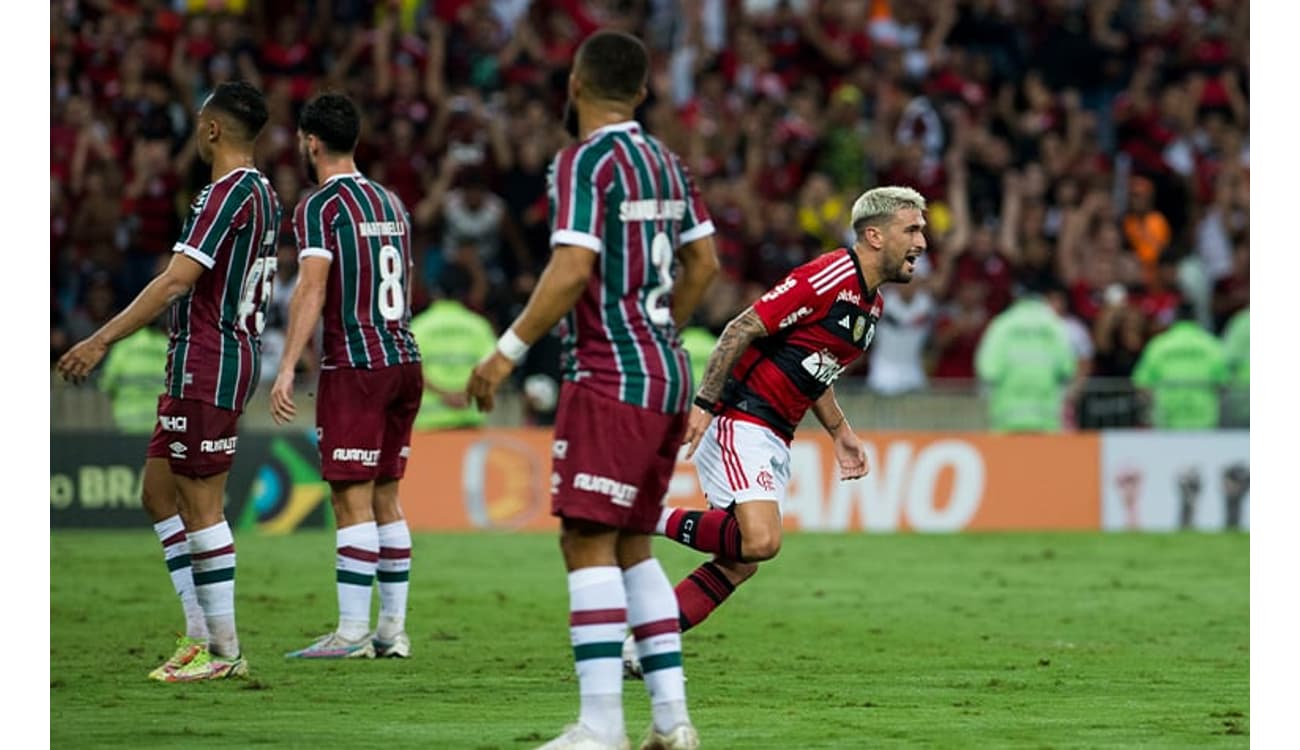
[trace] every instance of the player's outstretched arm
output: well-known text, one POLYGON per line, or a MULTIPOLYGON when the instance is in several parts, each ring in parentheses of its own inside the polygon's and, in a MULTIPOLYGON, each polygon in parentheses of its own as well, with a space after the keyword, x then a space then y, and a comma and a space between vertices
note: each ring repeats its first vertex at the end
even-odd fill
POLYGON ((833 439, 836 459, 839 467, 841 480, 857 479, 869 473, 869 465, 863 445, 848 423, 846 418, 836 400, 833 387, 828 387, 812 406, 812 411, 833 439))
POLYGON ((685 328, 691 317, 720 268, 712 236, 706 236, 683 245, 677 253, 683 268, 674 286, 671 310, 671 317, 679 330, 685 328))
POLYGON ((126 308, 89 337, 72 348, 57 362, 56 369, 67 380, 78 383, 82 382, 103 358, 112 344, 132 334, 158 317, 176 300, 189 291, 199 279, 204 269, 200 263, 180 253, 175 253, 165 270, 151 281, 126 308))
POLYGON ((479 362, 472 373, 466 387, 468 397, 473 400, 480 411, 492 411, 495 390, 527 352, 528 348, 559 322, 577 303, 590 279, 597 254, 588 248, 574 245, 556 245, 553 250, 551 258, 541 275, 524 310, 500 338, 496 348, 479 362))
POLYGON ((274 420, 281 424, 292 420, 297 412, 293 402, 294 370, 320 318, 324 306, 331 259, 316 255, 301 257, 297 282, 290 300, 285 346, 276 379, 271 389, 270 407, 274 420))
POLYGON ((717 403, 728 375, 737 361, 753 340, 768 335, 767 326, 751 305, 744 312, 732 319, 722 333, 709 359, 689 417, 683 443, 689 446, 686 455, 688 460, 692 457, 698 444, 713 416, 711 406, 717 403))

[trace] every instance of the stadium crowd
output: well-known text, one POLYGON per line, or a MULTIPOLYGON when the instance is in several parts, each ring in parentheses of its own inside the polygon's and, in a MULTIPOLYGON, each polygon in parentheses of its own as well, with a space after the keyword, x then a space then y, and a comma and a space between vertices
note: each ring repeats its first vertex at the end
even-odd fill
POLYGON ((130 301, 168 255, 193 197, 210 178, 191 141, 194 111, 216 83, 242 77, 266 91, 271 118, 259 144, 259 161, 286 206, 264 372, 271 373, 296 262, 290 211, 308 188, 298 164, 295 126, 298 108, 318 90, 343 90, 364 104, 366 123, 357 160, 367 174, 394 188, 409 208, 416 229, 418 274, 411 284, 416 313, 447 287, 500 328, 519 310, 548 254, 546 166, 567 137, 561 125, 569 60, 579 41, 602 25, 630 30, 648 43, 654 70, 640 120, 688 161, 714 219, 723 271, 696 322, 714 331, 791 269, 825 250, 851 243, 847 218, 854 197, 877 184, 909 184, 929 199, 929 250, 923 282, 887 290, 886 317, 863 377, 885 394, 918 386, 889 374, 921 369, 928 380, 973 378, 975 349, 990 320, 1026 291, 1044 294, 1067 320, 1085 375, 1129 378, 1145 345, 1188 304, 1201 325, 1217 335, 1249 302, 1248 4, 1229 0, 711 0, 266 0, 61 0, 51 5, 51 360, 130 301))

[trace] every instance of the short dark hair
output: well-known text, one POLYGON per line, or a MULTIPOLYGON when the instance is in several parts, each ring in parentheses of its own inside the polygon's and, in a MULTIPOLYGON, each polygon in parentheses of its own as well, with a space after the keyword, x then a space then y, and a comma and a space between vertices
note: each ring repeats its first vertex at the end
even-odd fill
POLYGON ((315 136, 320 139, 328 151, 341 154, 353 152, 357 145, 360 133, 360 113, 356 105, 346 95, 335 93, 326 93, 320 95, 305 105, 300 113, 298 127, 303 133, 315 136))
POLYGON ((244 81, 230 81, 218 85, 204 107, 217 110, 232 118, 242 127, 248 140, 253 141, 260 132, 269 118, 268 112, 263 94, 254 86, 244 81))
POLYGON ((617 101, 634 101, 647 83, 649 71, 649 58, 644 44, 634 36, 621 31, 603 30, 592 34, 580 47, 575 58, 575 71, 595 97, 617 101))

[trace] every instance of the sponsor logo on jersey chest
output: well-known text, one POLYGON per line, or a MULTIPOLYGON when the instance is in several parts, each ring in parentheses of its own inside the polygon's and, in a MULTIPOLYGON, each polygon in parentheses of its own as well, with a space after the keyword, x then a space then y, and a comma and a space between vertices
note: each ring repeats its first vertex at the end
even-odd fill
POLYGON ((845 368, 838 361, 829 351, 823 349, 807 356, 802 362, 804 369, 815 379, 824 384, 831 386, 845 368))

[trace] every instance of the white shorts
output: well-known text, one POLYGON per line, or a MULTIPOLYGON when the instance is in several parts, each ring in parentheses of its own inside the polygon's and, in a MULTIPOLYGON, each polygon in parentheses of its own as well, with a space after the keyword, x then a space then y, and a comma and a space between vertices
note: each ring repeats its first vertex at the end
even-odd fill
POLYGON ((732 504, 758 500, 783 501, 790 474, 790 456, 787 444, 769 428, 753 423, 720 416, 714 418, 701 439, 693 458, 701 488, 712 506, 724 510, 732 504))

